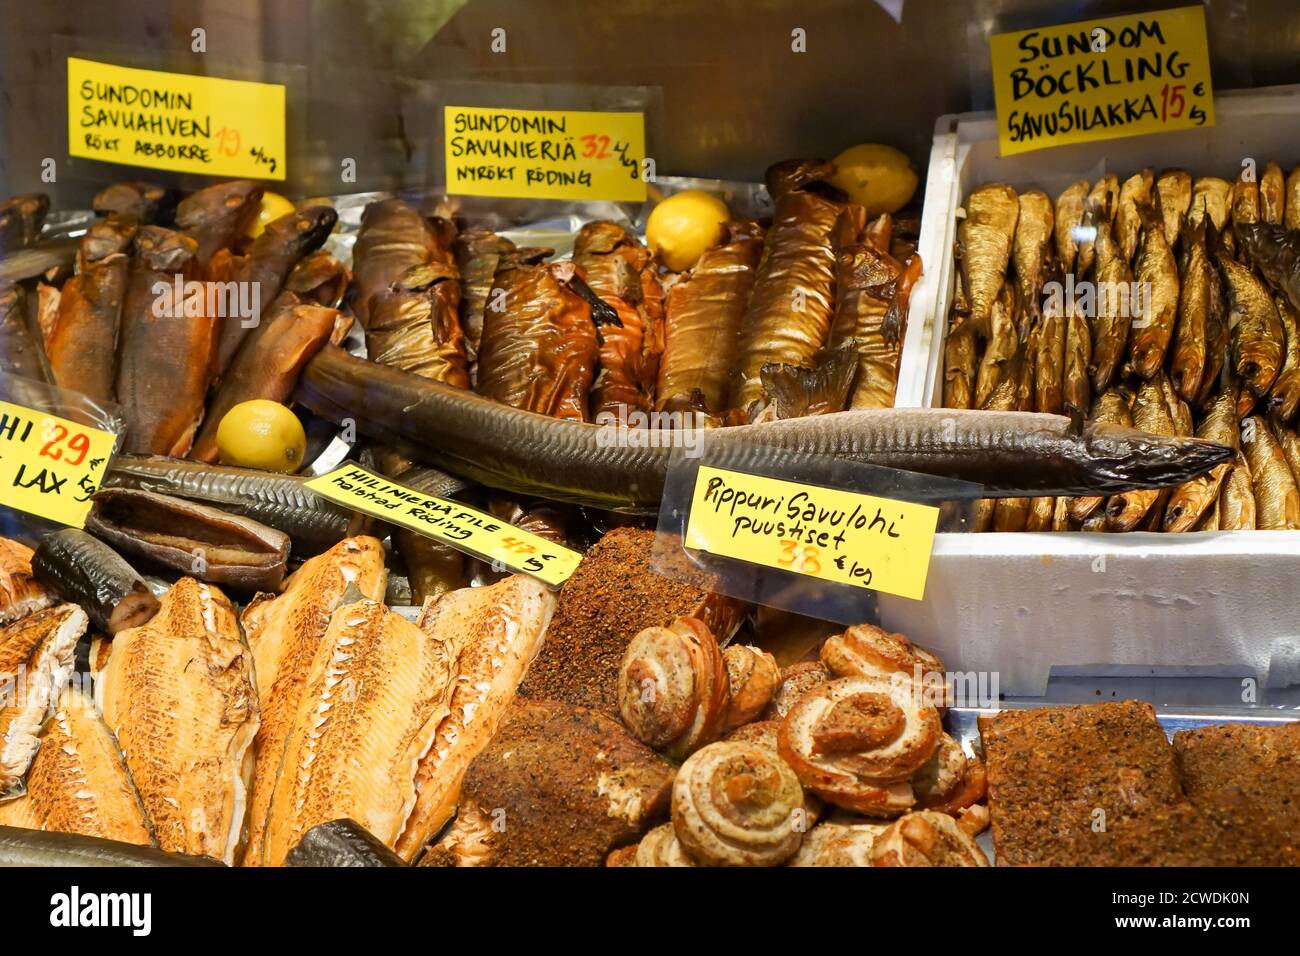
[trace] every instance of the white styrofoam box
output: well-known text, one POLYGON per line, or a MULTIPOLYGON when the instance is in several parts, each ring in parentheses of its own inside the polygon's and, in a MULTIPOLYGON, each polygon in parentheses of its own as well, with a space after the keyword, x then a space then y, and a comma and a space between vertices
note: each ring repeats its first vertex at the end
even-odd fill
MULTIPOLYGON (((1197 673, 1250 676, 1276 687, 1300 682, 1300 532, 1242 531, 1176 535, 1055 533, 937 535, 924 602, 880 594, 882 624, 942 653, 950 670, 998 670, 1004 694, 1042 695, 1052 666, 1070 666, 1101 676, 1197 673)), ((1006 182, 1019 189, 1040 188, 1053 197, 1078 178, 1094 181, 1108 171, 1123 177, 1143 167, 1182 167, 1194 174, 1236 179, 1246 158, 1288 166, 1300 159, 1300 85, 1216 94, 1215 127, 1065 146, 1006 157, 998 156, 997 125, 992 112, 942 117, 937 121, 918 246, 926 270, 913 292, 900 371, 898 406, 935 407, 941 404, 944 339, 956 271, 954 255, 958 209, 969 191, 987 182, 1006 182)))

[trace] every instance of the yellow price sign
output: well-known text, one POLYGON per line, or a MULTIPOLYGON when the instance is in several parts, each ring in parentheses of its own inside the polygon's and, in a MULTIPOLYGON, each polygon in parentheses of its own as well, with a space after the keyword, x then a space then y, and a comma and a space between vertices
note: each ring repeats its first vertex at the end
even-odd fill
POLYGON ((1148 13, 1075 22, 1058 26, 994 35, 990 43, 1001 155, 1010 155, 1053 146, 1215 125, 1208 45, 1203 7, 1196 6, 1148 13))
POLYGON ((0 401, 0 504, 65 525, 81 528, 91 508, 90 496, 98 489, 117 441, 115 434, 17 404, 0 401))
POLYGON ((644 113, 635 112, 528 110, 448 106, 444 107, 445 164, 448 194, 497 197, 644 202, 646 196, 644 169, 646 158, 644 113))
POLYGON ((696 478, 684 543, 686 548, 835 582, 921 600, 923 596, 939 511, 937 507, 701 465, 696 478))
POLYGON ((285 125, 285 86, 125 67, 69 56, 67 93, 69 152, 71 156, 149 168, 215 176, 284 180, 287 172, 285 125))
POLYGON ((430 495, 400 484, 349 463, 328 474, 308 481, 305 487, 348 508, 359 511, 434 539, 472 555, 534 577, 553 587, 558 587, 573 573, 582 557, 580 553, 554 543, 462 503, 430 495))

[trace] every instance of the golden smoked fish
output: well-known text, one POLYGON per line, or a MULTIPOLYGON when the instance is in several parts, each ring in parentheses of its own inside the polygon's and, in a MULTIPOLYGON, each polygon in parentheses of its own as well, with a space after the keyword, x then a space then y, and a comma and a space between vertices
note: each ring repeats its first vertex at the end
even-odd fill
MULTIPOLYGON (((1223 481, 1232 467, 1232 463, 1224 463, 1178 487, 1172 494, 1163 519, 1165 532, 1180 532, 1192 530, 1218 500, 1223 481)), ((1216 397, 1195 435, 1236 449, 1240 448, 1240 436, 1236 410, 1238 395, 1235 386, 1225 385, 1216 397)))
POLYGON ((289 730, 265 825, 260 863, 279 866, 312 826, 342 818, 352 819, 390 848, 394 846, 415 804, 415 777, 418 765, 431 747, 453 691, 453 649, 379 603, 363 600, 337 609, 314 656, 289 730))
POLYGON ((1170 169, 1161 172, 1156 179, 1155 186, 1159 204, 1158 208, 1162 218, 1166 242, 1171 248, 1175 246, 1181 234, 1191 202, 1192 192, 1192 180, 1190 174, 1181 169, 1170 169))
POLYGON ((290 725, 299 708, 310 665, 330 623, 331 616, 344 600, 344 593, 354 593, 371 600, 382 600, 387 579, 382 542, 368 535, 345 538, 328 551, 308 560, 289 578, 278 598, 263 593, 243 610, 240 620, 252 653, 261 714, 254 746, 254 761, 249 812, 249 839, 242 857, 246 865, 260 862, 265 824, 290 725))
POLYGON ((1115 233, 1122 254, 1126 262, 1132 262, 1137 249, 1142 223, 1139 213, 1139 206, 1151 204, 1154 184, 1154 171, 1150 169, 1143 169, 1123 182, 1120 189, 1115 219, 1115 233))
POLYGON ((150 822, 113 735, 98 714, 91 696, 82 690, 69 688, 61 696, 59 705, 44 734, 28 775, 26 797, 0 805, 0 825, 19 826, 53 832, 77 834, 145 846, 154 845, 150 822))
POLYGON ((1098 394, 1105 391, 1114 381, 1125 351, 1133 316, 1132 271, 1109 222, 1106 210, 1090 207, 1091 221, 1096 227, 1095 253, 1096 267, 1092 309, 1084 308, 1085 313, 1091 312, 1091 359, 1090 364, 1093 394, 1098 394))
POLYGON ((961 273, 970 308, 970 318, 981 335, 990 336, 990 321, 1010 260, 1019 213, 1018 195, 1012 187, 1004 184, 989 184, 976 189, 967 199, 965 205, 966 216, 958 227, 958 241, 961 259, 961 273))
POLYGON ((1189 213, 1189 222, 1194 223, 1208 214, 1216 230, 1222 230, 1228 221, 1233 187, 1231 183, 1216 177, 1201 177, 1194 180, 1192 200, 1189 213))
POLYGON ((1256 528, 1257 512, 1250 467, 1244 453, 1239 451, 1233 466, 1224 481, 1221 489, 1217 512, 1218 520, 1218 530, 1247 530, 1256 528))
POLYGON ((1242 424, 1242 446, 1249 462, 1252 486, 1256 507, 1256 527, 1265 530, 1300 530, 1300 491, 1281 446, 1273 434, 1264 418, 1253 415, 1242 424))
POLYGON ((1177 321, 1170 360, 1169 374, 1178 393, 1187 401, 1196 403, 1207 367, 1208 323, 1213 304, 1212 297, 1217 290, 1213 283, 1214 267, 1210 260, 1206 240, 1206 223, 1202 220, 1187 229, 1181 264, 1182 279, 1179 294, 1177 321))
POLYGON ((183 577, 162 597, 159 611, 147 625, 118 633, 106 649, 97 641, 91 652, 97 706, 117 739, 152 824, 160 849, 232 862, 244 825, 250 749, 258 727, 258 706, 251 653, 241 638, 232 604, 217 588, 183 577))
POLYGON ((1263 222, 1273 224, 1281 224, 1284 216, 1285 198, 1285 179, 1280 167, 1275 161, 1270 161, 1261 175, 1259 183, 1260 201, 1260 217, 1263 222))
MULTIPOLYGON (((1131 419, 1135 428, 1161 435, 1170 436, 1177 434, 1177 428, 1165 397, 1160 378, 1142 383, 1136 396, 1131 419)), ((1134 530, 1153 508, 1162 494, 1158 489, 1140 489, 1113 496, 1108 500, 1106 507, 1106 530, 1121 532, 1134 530)))
POLYGON ((1073 270, 1079 247, 1080 231, 1086 201, 1090 187, 1088 180, 1079 180, 1060 193, 1057 199, 1054 216, 1055 222, 1054 230, 1057 256, 1065 272, 1073 270))
POLYGON ((0 797, 19 790, 21 782, 38 750, 40 732, 52 703, 56 700, 73 672, 75 647, 88 626, 87 614, 75 605, 64 604, 33 613, 0 631, 0 797))
POLYGON ((1036 321, 1040 313, 1039 302, 1049 251, 1052 245, 1054 222, 1053 204, 1045 193, 1035 190, 1018 194, 1019 213, 1013 241, 1012 259, 1015 265, 1016 279, 1022 311, 1021 323, 1018 332, 1021 338, 1027 337, 1029 325, 1036 321))
POLYGON ((1179 306, 1179 274, 1172 250, 1166 240, 1162 222, 1150 205, 1144 204, 1136 209, 1142 226, 1140 244, 1134 270, 1134 280, 1140 292, 1141 314, 1133 319, 1129 333, 1129 353, 1134 372, 1142 379, 1150 379, 1160 372, 1173 333, 1179 306))
POLYGON ((731 382, 729 406, 747 412, 763 391, 760 374, 763 366, 772 362, 811 368, 815 355, 826 341, 832 319, 835 258, 834 241, 837 221, 846 206, 816 193, 813 188, 834 172, 834 165, 816 160, 793 160, 772 166, 767 172, 768 188, 775 202, 772 224, 765 236, 763 252, 741 326, 741 338, 731 382))
POLYGON ((469 765, 496 732, 527 669, 541 647, 556 601, 554 594, 533 578, 516 574, 492 586, 460 589, 426 602, 417 625, 437 641, 447 644, 456 656, 450 711, 440 722, 433 746, 421 761, 416 776, 417 802, 396 845, 397 853, 410 862, 455 812, 462 780, 469 765))
MULTIPOLYGON (((1117 175, 1107 174, 1096 182, 1089 193, 1085 202, 1085 217, 1088 209, 1096 209, 1104 212, 1108 224, 1113 232, 1119 200, 1120 184, 1117 175)), ((1095 251, 1096 221, 1088 222, 1086 218, 1080 235, 1075 272, 1080 276, 1085 275, 1095 262, 1095 251)))
POLYGON ((1017 331, 1017 320, 1018 306, 1013 288, 1008 284, 1003 287, 994 304, 989 320, 991 332, 978 368, 974 399, 975 407, 984 408, 998 387, 1007 380, 1007 374, 1013 357, 1020 353, 1021 345, 1017 331))
MULTIPOLYGON (((1233 370, 1256 400, 1262 398, 1269 392, 1281 368, 1284 356, 1283 327, 1271 294, 1251 270, 1234 259, 1221 247, 1216 252, 1231 311, 1229 326, 1231 330, 1231 358, 1233 370)), ((1239 412, 1248 412, 1239 403, 1239 412)))
POLYGON ((1296 165, 1286 177, 1285 186, 1285 205, 1283 223, 1289 231, 1300 229, 1300 165, 1296 165))
POLYGON ((1274 301, 1284 332, 1284 361, 1282 369, 1272 386, 1266 404, 1269 415, 1276 420, 1286 423, 1293 421, 1300 406, 1300 317, 1284 296, 1275 296, 1274 301))

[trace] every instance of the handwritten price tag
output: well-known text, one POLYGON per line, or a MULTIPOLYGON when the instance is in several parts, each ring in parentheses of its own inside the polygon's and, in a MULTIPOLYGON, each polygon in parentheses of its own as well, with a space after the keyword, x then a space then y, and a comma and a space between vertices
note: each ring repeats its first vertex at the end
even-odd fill
POLYGON ((1214 110, 1204 9, 1200 6, 1095 20, 992 36, 990 42, 1001 155, 1009 155, 1053 146, 1214 125, 1214 110))
POLYGON ((923 598, 939 508, 701 465, 696 478, 684 543, 686 548, 835 582, 918 599, 923 598))
POLYGON ((352 464, 345 464, 331 473, 308 481, 306 486, 317 493, 347 507, 402 526, 487 561, 496 562, 514 571, 530 575, 553 587, 558 587, 574 572, 583 555, 461 503, 429 495, 404 486, 352 464))
POLYGON ((72 527, 81 528, 91 507, 90 496, 97 491, 116 443, 116 434, 12 403, 0 401, 0 504, 72 527))
POLYGON ((286 178, 285 120, 285 86, 131 68, 72 57, 68 59, 68 123, 69 151, 72 156, 136 166, 216 176, 282 180, 286 178))
POLYGON ((638 112, 524 110, 445 106, 444 111, 445 162, 448 194, 573 200, 644 201, 647 193, 642 167, 646 158, 644 115, 638 112))

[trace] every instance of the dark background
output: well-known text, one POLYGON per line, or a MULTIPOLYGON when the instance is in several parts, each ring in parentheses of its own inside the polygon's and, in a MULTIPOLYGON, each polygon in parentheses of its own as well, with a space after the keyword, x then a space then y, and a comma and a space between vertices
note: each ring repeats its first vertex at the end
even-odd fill
MULTIPOLYGON (((649 87, 653 104, 649 146, 659 173, 756 180, 773 160, 795 155, 829 155, 860 140, 894 142, 924 166, 937 115, 991 107, 986 36, 992 32, 1180 5, 1177 0, 1152 3, 1021 0, 476 0, 0 0, 0 195, 38 188, 54 194, 56 206, 84 205, 96 187, 125 171, 101 164, 66 160, 65 57, 74 52, 125 63, 289 83, 290 195, 328 194, 434 183, 431 107, 454 81, 554 84, 598 90, 612 86, 649 87), (340 185, 339 160, 357 159, 358 183, 340 185), (59 164, 56 184, 40 183, 40 161, 49 156, 59 164), (206 29, 207 54, 190 54, 190 30, 206 29), (498 54, 489 48, 493 28, 506 29, 507 52, 498 54), (807 32, 807 53, 791 52, 791 29, 807 32), (901 24, 880 4, 901 9, 901 24)), ((1293 0, 1211 0, 1206 5, 1216 89, 1300 82, 1300 4, 1293 0)), ((154 178, 186 185, 184 178, 151 173, 154 178)))

